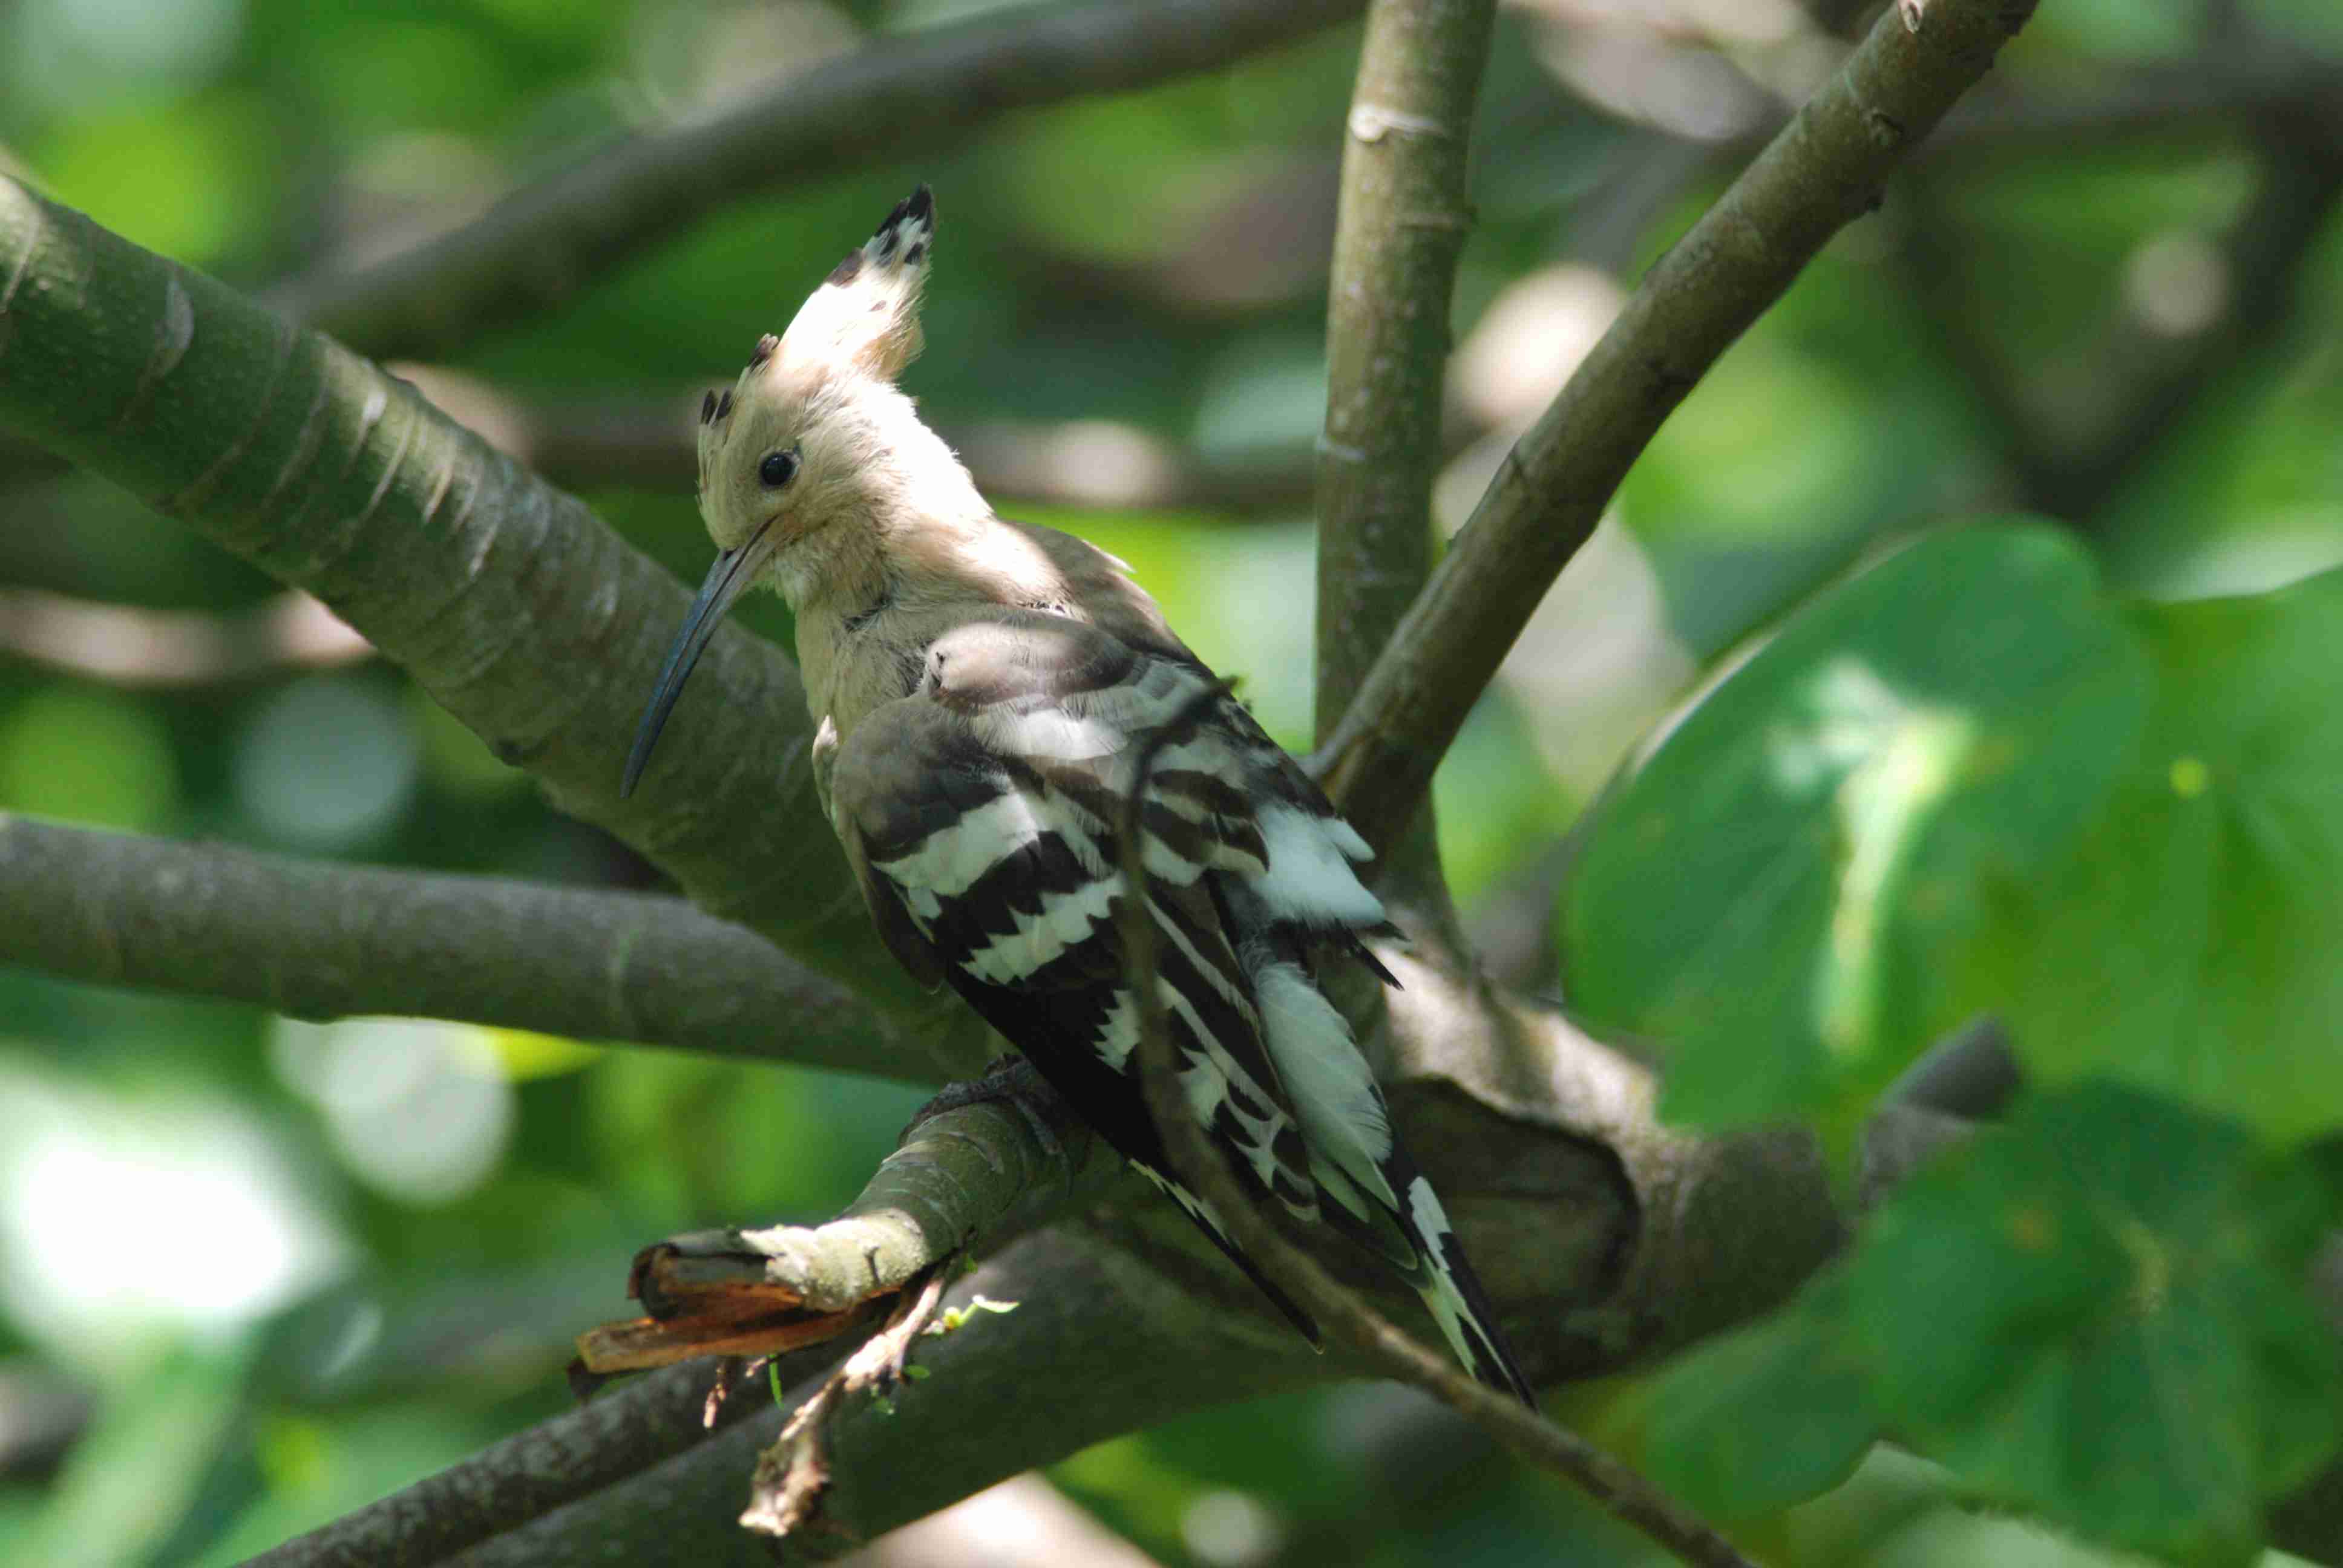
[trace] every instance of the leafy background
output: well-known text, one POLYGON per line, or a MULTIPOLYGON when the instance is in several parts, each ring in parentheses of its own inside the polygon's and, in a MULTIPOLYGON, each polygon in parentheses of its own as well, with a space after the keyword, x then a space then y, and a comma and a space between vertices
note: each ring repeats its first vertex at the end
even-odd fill
MULTIPOLYGON (((1973 125, 1831 247, 1672 419, 1477 712, 1437 783, 1447 863, 1494 962, 1601 1024, 1666 1045, 1670 1107, 1697 1122, 1805 1115, 1845 1151, 1862 1111, 1933 1037, 1991 1005, 2041 1090, 1995 1135, 1906 1187, 1794 1307, 1661 1375, 1572 1391, 1562 1412, 1800 1563, 2092 1563, 2092 1550, 1978 1500, 2041 1509, 2101 1539, 2211 1561, 2253 1553, 2256 1503, 2333 1452, 2338 1371, 2297 1283, 2332 1202, 2308 1147, 2337 1124, 2343 585, 2342 314, 2343 232, 2331 216, 2343 132, 2318 140, 2252 73, 2343 72, 2343 24, 2313 0, 2046 0, 1973 125), (1548 849, 1672 706, 1780 628, 1622 788, 1567 868, 1548 849), (2122 102, 2147 108, 2030 127, 2027 106, 2122 102)), ((231 1563, 562 1408, 569 1335, 618 1310, 624 1260, 644 1240, 705 1224, 819 1217, 851 1195, 921 1095, 902 1085, 407 1020, 316 1023, 0 973, 0 1557, 96 1563, 231 1563)), ((1322 398, 1325 253, 1355 35, 1342 31, 1207 79, 1021 116, 957 152, 732 207, 535 318, 407 374, 484 429, 626 429, 653 451, 911 182, 937 188, 943 244, 913 390, 969 447, 1007 443, 1028 477, 999 498, 1117 550, 1290 744, 1308 736, 1308 463, 1322 398)), ((708 4, 22 0, 0 14, 0 161, 136 240, 248 287, 403 246, 621 131, 674 122, 876 35, 984 10, 951 2, 708 4)), ((632 886, 652 875, 610 839, 559 816, 386 665, 280 619, 275 585, 92 481, 0 446, 0 809, 323 857, 632 886)), ((1829 46, 1790 4, 1507 6, 1483 102, 1440 520, 1451 527, 1639 271, 1700 208, 1829 46)), ((1635 1562, 1645 1553, 1402 1392, 1363 1386, 1219 1412, 1090 1450, 1050 1479, 1120 1537, 1172 1563, 1635 1562)), ((624 460, 621 442, 541 440, 539 464, 690 581, 707 558, 686 473, 624 460)))

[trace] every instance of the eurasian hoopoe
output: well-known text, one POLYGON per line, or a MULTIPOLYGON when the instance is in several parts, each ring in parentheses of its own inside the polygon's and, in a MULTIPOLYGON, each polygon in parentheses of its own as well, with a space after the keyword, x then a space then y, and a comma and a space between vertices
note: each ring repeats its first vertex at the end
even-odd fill
MULTIPOLYGON (((699 429, 699 504, 719 551, 646 710, 621 788, 631 792, 691 668, 733 600, 759 583, 775 584, 795 611, 798 656, 815 721, 815 781, 881 936, 922 983, 948 982, 1117 1149, 1177 1202, 1314 1344, 1315 1324, 1231 1244, 1212 1211, 1171 1177, 1133 1072, 1138 1028, 1114 922, 1124 890, 1114 837, 1141 745, 1215 682, 1118 560, 1067 533, 999 518, 894 380, 921 347, 918 307, 931 253, 934 207, 923 186, 838 266, 779 337, 761 337, 733 389, 705 398, 699 429)), ((1386 1105, 1344 1020, 1318 988, 1313 965, 1347 958, 1393 981, 1361 938, 1390 930, 1383 908, 1353 872, 1370 849, 1241 704, 1225 695, 1158 755, 1145 780, 1146 853, 1164 1000, 1188 1103, 1243 1177, 1303 1222, 1323 1220, 1382 1256, 1419 1292, 1460 1359, 1478 1379, 1534 1402, 1433 1190, 1395 1141, 1386 1105)))

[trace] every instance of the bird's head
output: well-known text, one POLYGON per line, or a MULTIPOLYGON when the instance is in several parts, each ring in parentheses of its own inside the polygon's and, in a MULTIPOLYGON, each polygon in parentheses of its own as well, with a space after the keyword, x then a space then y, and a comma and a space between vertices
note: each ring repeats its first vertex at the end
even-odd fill
POLYGON ((922 510, 922 490, 941 489, 956 506, 967 477, 947 448, 928 431, 894 380, 922 347, 918 312, 935 233, 932 197, 924 185, 893 208, 868 242, 848 254, 802 306, 784 334, 761 337, 732 388, 704 397, 698 432, 700 508, 719 554, 687 618, 643 717, 620 790, 629 794, 690 671, 731 604, 750 588, 770 582, 798 608, 828 594, 851 591, 878 568, 882 536, 899 518, 922 510))

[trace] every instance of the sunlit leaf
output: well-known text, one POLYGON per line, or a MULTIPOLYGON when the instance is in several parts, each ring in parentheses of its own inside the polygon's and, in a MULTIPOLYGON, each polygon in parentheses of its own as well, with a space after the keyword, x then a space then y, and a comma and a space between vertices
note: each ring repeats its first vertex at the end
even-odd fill
POLYGON ((2017 876, 2074 835, 2137 740, 2147 697, 2145 661, 2078 548, 2057 533, 2026 527, 1947 535, 1914 547, 1816 602, 1691 714, 1614 803, 1594 832, 1564 910, 1573 1004, 1596 1024, 1647 1037, 1666 1050, 1665 1110, 1705 1122, 1846 1109, 1861 1102, 1956 1014, 1938 971, 1938 954, 1975 927, 1984 884, 2017 876))

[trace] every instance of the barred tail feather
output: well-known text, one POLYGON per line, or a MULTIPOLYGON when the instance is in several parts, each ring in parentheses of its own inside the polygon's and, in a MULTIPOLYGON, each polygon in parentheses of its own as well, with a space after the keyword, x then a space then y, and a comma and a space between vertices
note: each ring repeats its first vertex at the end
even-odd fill
POLYGON ((1407 1204, 1398 1217, 1417 1251, 1418 1264, 1410 1280, 1460 1361, 1476 1380, 1498 1391, 1511 1393, 1534 1411, 1537 1396, 1520 1370, 1495 1322, 1494 1313, 1428 1180, 1411 1171, 1406 1184, 1407 1204))
POLYGON ((1322 1335, 1313 1318, 1277 1284, 1267 1277, 1226 1233, 1214 1211, 1187 1187, 1144 1164, 1133 1161, 1133 1167, 1175 1202, 1218 1248, 1262 1292, 1314 1351, 1323 1352, 1322 1335))
POLYGON ((1383 1258, 1418 1291, 1460 1361, 1476 1379, 1535 1406, 1534 1397, 1495 1326, 1494 1314, 1433 1190, 1395 1138, 1385 1100, 1355 1045, 1348 1024, 1299 964, 1269 945, 1251 944, 1246 949, 1269 1050, 1291 1092, 1312 1150, 1312 1175, 1329 1201, 1320 1206, 1326 1221, 1383 1258))

